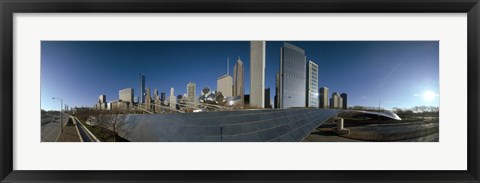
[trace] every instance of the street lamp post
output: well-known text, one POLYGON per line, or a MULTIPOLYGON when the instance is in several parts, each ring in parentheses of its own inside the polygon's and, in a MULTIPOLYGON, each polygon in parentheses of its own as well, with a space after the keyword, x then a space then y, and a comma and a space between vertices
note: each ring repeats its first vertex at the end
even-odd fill
POLYGON ((61 101, 60 110, 61 118, 60 125, 61 133, 63 133, 63 99, 58 98, 54 97, 51 99, 57 99, 61 101))

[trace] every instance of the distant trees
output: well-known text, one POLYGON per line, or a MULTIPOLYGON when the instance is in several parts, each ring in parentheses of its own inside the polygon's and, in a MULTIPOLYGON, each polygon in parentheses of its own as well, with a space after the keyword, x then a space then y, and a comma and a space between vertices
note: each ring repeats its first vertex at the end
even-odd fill
MULTIPOLYGON (((396 107, 392 108, 392 111, 397 114, 400 118, 404 119, 411 118, 423 118, 421 119, 430 118, 438 118, 439 116, 439 107, 437 106, 413 106, 415 107, 407 108, 400 108, 396 107)), ((370 106, 352 106, 347 109, 355 110, 374 111, 384 111, 384 109, 382 108, 370 106)))
POLYGON ((370 106, 351 106, 349 107, 348 108, 348 109, 357 110, 372 111, 383 111, 384 109, 382 108, 370 106))
POLYGON ((438 118, 439 116, 439 107, 437 106, 415 106, 413 107, 404 109, 398 108, 393 108, 393 112, 395 112, 399 117, 404 118, 420 118, 425 119, 425 117, 434 118, 438 118))

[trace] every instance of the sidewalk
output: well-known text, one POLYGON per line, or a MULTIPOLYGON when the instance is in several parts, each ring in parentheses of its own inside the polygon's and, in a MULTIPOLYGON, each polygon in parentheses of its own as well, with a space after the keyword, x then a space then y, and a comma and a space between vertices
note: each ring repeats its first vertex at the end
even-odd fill
POLYGON ((80 138, 75 125, 71 126, 64 125, 63 128, 63 132, 59 134, 58 139, 57 137, 57 142, 80 142, 80 138))

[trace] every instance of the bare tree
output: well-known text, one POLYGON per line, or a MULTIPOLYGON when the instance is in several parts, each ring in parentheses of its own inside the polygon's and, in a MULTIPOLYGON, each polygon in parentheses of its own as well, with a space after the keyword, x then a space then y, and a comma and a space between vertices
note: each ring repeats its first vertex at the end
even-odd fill
POLYGON ((116 142, 118 141, 117 136, 121 133, 122 133, 124 137, 128 134, 128 129, 125 128, 125 122, 126 118, 129 113, 129 111, 124 109, 125 110, 119 109, 115 109, 113 110, 107 111, 100 117, 100 121, 102 121, 102 127, 103 127, 110 131, 112 136, 113 136, 113 141, 116 142))

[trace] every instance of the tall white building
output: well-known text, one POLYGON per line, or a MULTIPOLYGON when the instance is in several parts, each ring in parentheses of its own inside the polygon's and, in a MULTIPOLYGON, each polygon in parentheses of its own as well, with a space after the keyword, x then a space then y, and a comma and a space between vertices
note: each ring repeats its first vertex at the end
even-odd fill
POLYGON ((176 96, 174 94, 174 88, 172 87, 170 91, 169 102, 169 107, 172 109, 176 109, 176 96))
POLYGON ((240 96, 240 105, 243 106, 244 100, 244 67, 243 62, 239 57, 235 65, 234 66, 233 88, 233 96, 240 96))
POLYGON ((309 61, 308 65, 307 80, 307 85, 306 102, 307 102, 306 106, 309 107, 319 108, 318 85, 318 65, 312 61, 309 61))
POLYGON ((335 92, 333 92, 330 101, 330 108, 335 109, 341 109, 342 107, 343 102, 342 98, 339 93, 335 92))
POLYGON ((145 110, 150 111, 151 111, 152 107, 151 102, 151 95, 150 88, 146 88, 145 95, 145 110))
POLYGON ((250 44, 250 95, 249 100, 250 106, 258 108, 264 108, 265 88, 265 67, 266 63, 265 58, 266 58, 265 49, 265 41, 251 41, 250 44))
POLYGON ((188 101, 187 104, 189 107, 193 107, 196 106, 196 84, 192 82, 189 82, 187 85, 187 97, 188 101))
POLYGON ((233 93, 232 91, 233 89, 232 76, 231 76, 227 74, 227 75, 220 76, 217 80, 217 91, 222 93, 224 97, 231 97, 233 93))

